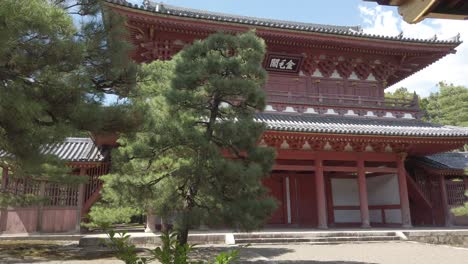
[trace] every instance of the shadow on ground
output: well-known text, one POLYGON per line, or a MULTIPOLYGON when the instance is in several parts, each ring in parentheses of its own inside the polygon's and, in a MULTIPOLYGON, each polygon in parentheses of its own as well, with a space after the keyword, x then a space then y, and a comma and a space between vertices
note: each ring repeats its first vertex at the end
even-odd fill
POLYGON ((31 263, 53 261, 80 260, 93 260, 113 257, 110 251, 101 249, 89 251, 78 247, 76 243, 56 241, 0 241, 0 263, 31 263))
MULTIPOLYGON (((278 264, 378 264, 376 263, 365 262, 347 261, 324 261, 304 260, 300 260, 296 261, 290 260, 282 260, 280 261, 272 261, 273 263, 278 264)), ((263 261, 255 261, 253 262, 243 262, 246 263, 266 263, 263 261)))

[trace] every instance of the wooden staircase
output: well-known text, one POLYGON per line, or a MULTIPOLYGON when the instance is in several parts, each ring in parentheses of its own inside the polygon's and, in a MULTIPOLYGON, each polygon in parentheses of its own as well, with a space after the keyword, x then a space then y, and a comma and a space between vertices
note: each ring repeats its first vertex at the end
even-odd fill
POLYGON ((412 221, 414 225, 434 225, 433 211, 434 207, 431 201, 431 197, 429 196, 429 192, 425 191, 425 186, 417 182, 411 175, 407 173, 407 180, 408 192, 409 198, 411 202, 411 209, 412 221))
POLYGON ((89 213, 91 207, 97 202, 100 197, 100 191, 103 185, 102 181, 100 180, 100 176, 107 174, 109 171, 110 163, 104 163, 96 167, 91 168, 87 170, 87 174, 89 178, 88 182, 85 186, 84 200, 83 207, 81 213, 81 217, 83 217, 89 213))

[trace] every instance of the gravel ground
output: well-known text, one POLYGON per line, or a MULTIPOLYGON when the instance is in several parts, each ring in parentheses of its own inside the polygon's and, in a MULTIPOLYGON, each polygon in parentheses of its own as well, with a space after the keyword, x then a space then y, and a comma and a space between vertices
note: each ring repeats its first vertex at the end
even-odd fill
POLYGON ((331 264, 404 264, 468 264, 468 249, 464 248, 458 248, 440 245, 434 245, 411 242, 388 242, 386 243, 346 244, 332 245, 259 245, 251 246, 248 250, 256 253, 269 260, 270 263, 298 263, 331 264))
MULTIPOLYGON (((425 244, 413 242, 388 242, 382 243, 377 243, 322 245, 293 244, 285 245, 253 245, 241 250, 241 263, 283 263, 312 264, 421 264, 442 264, 446 263, 455 264, 464 264, 468 263, 468 249, 464 248, 458 248, 446 246, 425 244)), ((62 261, 58 260, 57 256, 50 258, 36 257, 8 258, 3 254, 1 254, 0 263, 41 263, 56 264, 60 263, 77 264, 87 264, 96 263, 111 264, 124 263, 114 259, 94 253, 95 257, 91 257, 85 252, 80 252, 76 260, 69 253, 67 261, 62 261), (86 259, 83 259, 83 255, 88 255, 86 259)), ((216 246, 200 246, 194 254, 207 259, 212 259, 218 252, 233 249, 231 248, 216 246)))

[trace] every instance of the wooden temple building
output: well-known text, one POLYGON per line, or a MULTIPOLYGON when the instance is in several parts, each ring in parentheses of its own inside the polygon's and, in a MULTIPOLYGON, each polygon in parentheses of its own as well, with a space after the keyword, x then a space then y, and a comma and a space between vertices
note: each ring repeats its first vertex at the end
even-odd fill
MULTIPOLYGON (((263 182, 278 201, 279 207, 268 222, 269 226, 326 228, 351 227, 379 227, 444 226, 468 223, 467 219, 452 216, 450 208, 461 205, 465 200, 464 191, 468 189, 468 180, 464 178, 464 168, 468 166, 468 153, 455 153, 449 152, 468 143, 468 128, 437 125, 422 121, 417 95, 412 99, 385 99, 384 94, 386 88, 452 53, 461 42, 457 37, 450 40, 420 39, 371 35, 365 33, 358 27, 336 26, 293 22, 233 15, 183 8, 146 1, 141 7, 121 0, 107 0, 107 6, 125 17, 135 49, 131 56, 136 62, 145 63, 155 60, 169 60, 186 45, 220 31, 234 34, 252 29, 268 44, 264 64, 269 76, 265 89, 268 107, 255 118, 268 128, 258 144, 274 147, 277 153, 276 162, 269 178, 263 182)), ((4 208, 0 213, 0 232, 66 231, 76 229, 80 218, 98 198, 101 185, 98 177, 108 171, 109 153, 105 144, 89 139, 72 138, 57 146, 56 154, 68 161, 77 174, 90 176, 89 183, 71 189, 72 198, 62 202, 61 197, 69 197, 65 187, 37 183, 34 188, 23 182, 8 181, 8 171, 4 170, 2 187, 18 192, 41 192, 50 197, 50 202, 38 208, 4 208)))

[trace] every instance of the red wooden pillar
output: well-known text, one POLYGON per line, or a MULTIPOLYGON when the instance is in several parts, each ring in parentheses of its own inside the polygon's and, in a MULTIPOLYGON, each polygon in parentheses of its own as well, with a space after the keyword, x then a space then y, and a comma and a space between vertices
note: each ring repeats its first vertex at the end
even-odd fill
POLYGON ((368 199, 367 192, 366 179, 364 165, 364 160, 360 158, 358 161, 358 179, 359 193, 360 205, 361 221, 362 225, 360 225, 364 228, 369 228, 370 226, 369 212, 368 205, 368 199))
POLYGON ((2 178, 1 185, 1 189, 5 189, 7 188, 8 176, 8 169, 7 167, 3 167, 2 170, 2 178))
POLYGON ((286 224, 288 224, 288 225, 292 223, 291 204, 291 198, 290 189, 291 191, 290 184, 290 178, 289 176, 285 176, 285 183, 284 185, 286 197, 286 211, 287 215, 286 216, 286 224))
POLYGON ((445 227, 446 226, 451 226, 451 214, 448 202, 448 198, 446 186, 445 179, 444 175, 439 175, 439 182, 441 197, 441 202, 444 214, 445 227))
MULTIPOLYGON (((7 222, 8 218, 8 211, 6 207, 2 208, 0 208, 0 233, 4 231, 6 231, 7 222)), ((4 167, 2 169, 2 178, 0 188, 0 190, 4 190, 7 188, 8 174, 8 168, 4 167)))
MULTIPOLYGON (((45 202, 41 201, 38 206, 37 209, 36 229, 36 232, 42 232, 44 228, 43 227, 43 217, 44 207, 44 203, 45 202)), ((39 197, 45 198, 46 196, 46 182, 44 181, 40 181, 39 186, 39 197)))
POLYGON ((327 223, 326 199, 325 194, 324 173, 323 170, 323 161, 320 159, 316 160, 315 161, 316 165, 315 163, 316 168, 315 173, 315 178, 316 190, 317 200, 318 222, 318 228, 320 228, 324 229, 328 228, 327 223))
POLYGON ((407 186, 406 175, 407 174, 405 168, 404 163, 407 156, 407 153, 400 153, 397 157, 397 165, 399 188, 400 204, 401 208, 402 222, 402 226, 407 228, 412 226, 411 225, 411 221, 409 201, 408 192, 407 186))
MULTIPOLYGON (((85 184, 83 183, 81 183, 78 188, 77 206, 76 217, 76 221, 75 230, 76 232, 80 232, 81 230, 81 217, 83 209, 84 202, 85 184)), ((87 177, 86 172, 86 168, 81 167, 79 175, 82 177, 87 177)))

